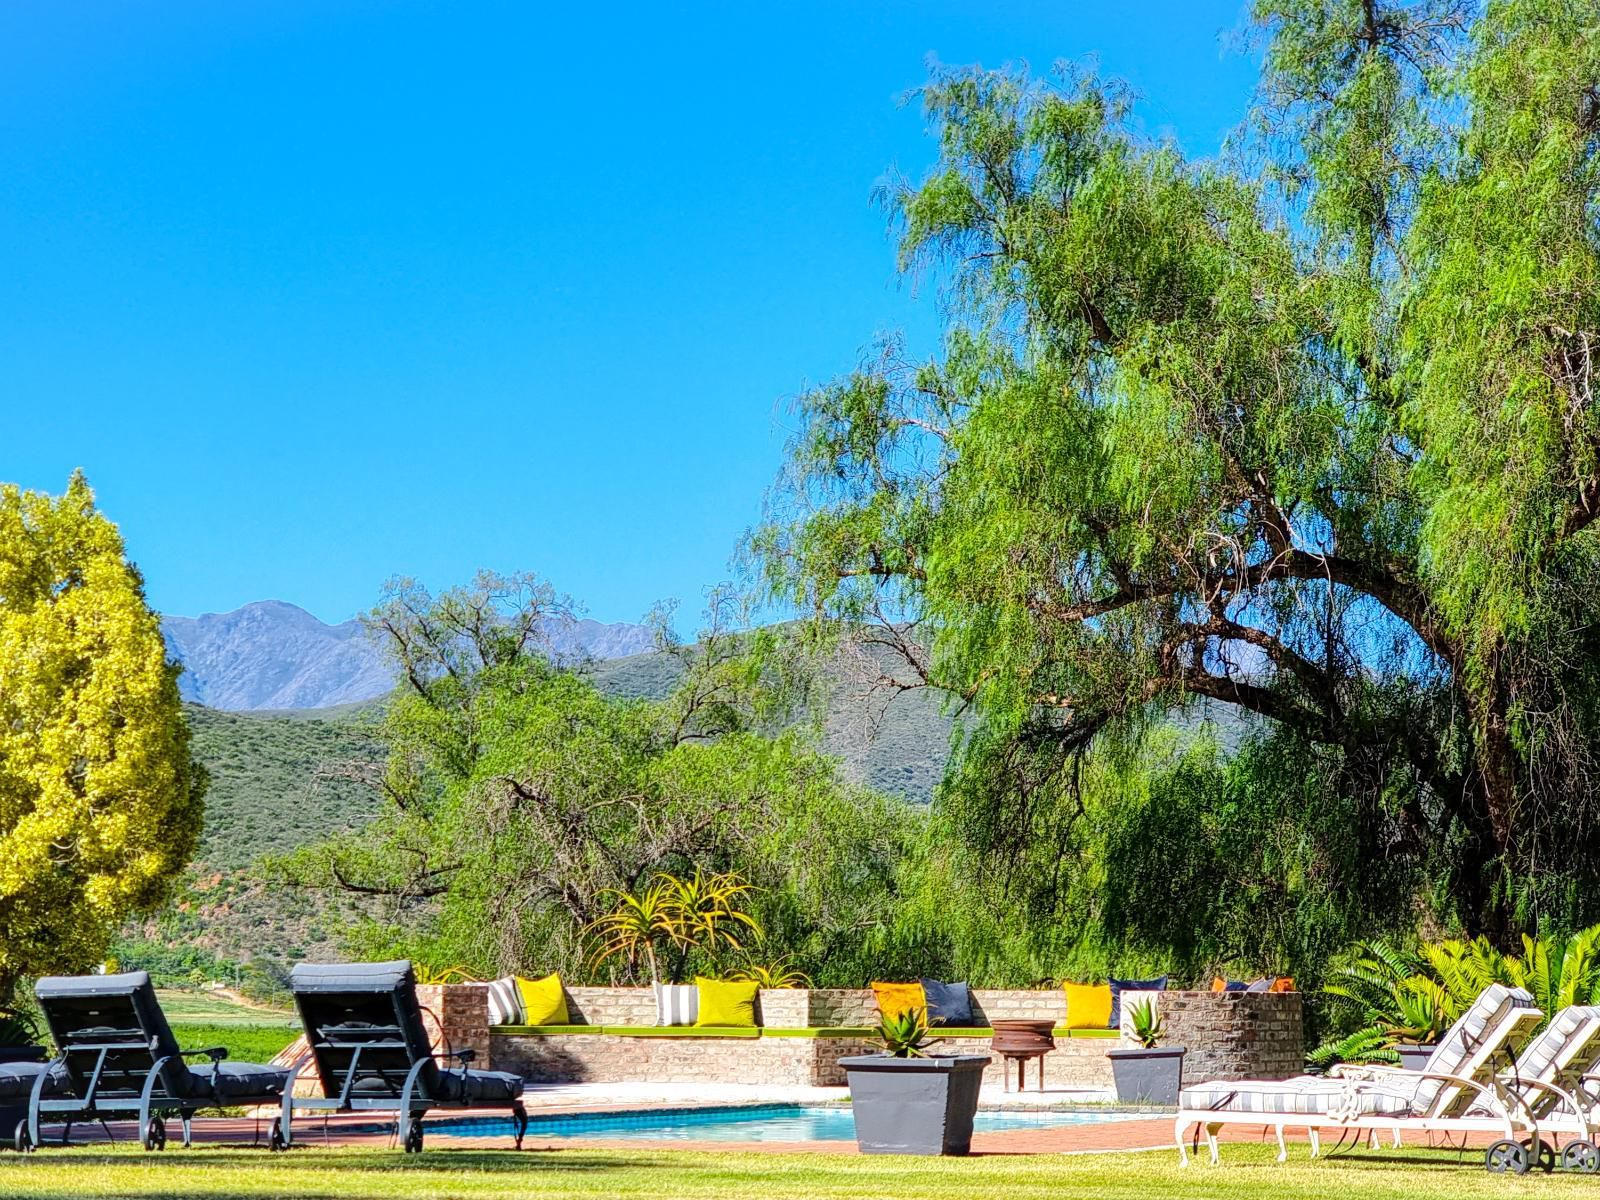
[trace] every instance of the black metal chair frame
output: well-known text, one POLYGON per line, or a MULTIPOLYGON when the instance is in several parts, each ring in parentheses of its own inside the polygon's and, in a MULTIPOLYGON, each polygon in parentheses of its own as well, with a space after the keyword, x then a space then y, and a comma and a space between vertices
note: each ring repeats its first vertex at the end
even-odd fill
POLYGON ((142 1146, 146 1150, 160 1150, 166 1145, 164 1115, 178 1114, 182 1129, 182 1146, 192 1145, 192 1118, 200 1109, 230 1106, 238 1101, 217 1096, 214 1078, 210 1096, 171 1096, 161 1079, 163 1070, 175 1059, 206 1056, 216 1065, 228 1057, 227 1049, 220 1047, 178 1051, 176 1055, 159 1056, 157 1039, 147 1036, 143 1030, 100 1030, 65 1034, 59 1056, 35 1078, 29 1100, 27 1117, 15 1132, 18 1150, 31 1150, 42 1145, 41 1122, 48 1115, 64 1121, 63 1142, 69 1137, 72 1125, 88 1119, 103 1122, 108 1116, 135 1114, 142 1146), (109 1057, 143 1049, 152 1054, 152 1065, 145 1071, 137 1097, 120 1088, 107 1095, 100 1092, 109 1057), (47 1097, 43 1094, 55 1067, 63 1067, 74 1053, 97 1055, 83 1096, 47 1097))
MULTIPOLYGON (((291 1144, 294 1112, 394 1112, 396 1134, 407 1153, 419 1153, 423 1147, 423 1117, 436 1108, 473 1108, 475 1099, 470 1095, 468 1066, 477 1056, 471 1048, 439 1054, 429 1053, 411 1061, 398 1095, 358 1095, 353 1092, 360 1073, 361 1058, 364 1051, 411 1051, 403 1026, 361 1026, 359 1038, 341 1038, 339 1025, 306 1030, 312 1065, 316 1065, 319 1050, 349 1051, 352 1057, 343 1068, 337 1096, 296 1097, 293 1090, 304 1065, 294 1069, 283 1091, 281 1116, 278 1123, 283 1148, 291 1144), (461 1100, 446 1100, 422 1091, 422 1075, 430 1064, 454 1059, 461 1065, 461 1100)), ((509 1104, 516 1149, 521 1149, 529 1118, 520 1097, 509 1104)), ((391 1074, 379 1067, 378 1076, 393 1085, 391 1074)), ((441 1069, 440 1075, 450 1075, 449 1069, 441 1069)))

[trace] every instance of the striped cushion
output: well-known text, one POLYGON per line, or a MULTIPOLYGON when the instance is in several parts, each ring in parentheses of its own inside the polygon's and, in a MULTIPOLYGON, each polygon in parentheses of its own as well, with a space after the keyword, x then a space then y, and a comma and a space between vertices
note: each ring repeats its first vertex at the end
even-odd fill
MULTIPOLYGON (((1337 1106, 1344 1118, 1348 1119, 1351 1090, 1347 1084, 1321 1077, 1302 1077, 1277 1081, 1218 1081, 1181 1089, 1179 1107, 1191 1110, 1236 1113, 1252 1113, 1290 1115, 1324 1115, 1337 1106)), ((1409 1104, 1402 1094, 1364 1088, 1355 1093, 1361 1115, 1403 1117, 1409 1113, 1409 1104)))
POLYGON ((507 977, 487 983, 488 995, 488 1019, 490 1025, 520 1025, 526 1023, 521 998, 515 977, 507 977))
MULTIPOLYGON (((1575 1006, 1566 1008, 1557 1013, 1539 1034, 1527 1043, 1516 1059, 1516 1075, 1520 1078, 1547 1081, 1552 1079, 1560 1057, 1577 1031, 1589 1022, 1593 1010, 1575 1006)), ((1571 1057, 1571 1050, 1564 1057, 1571 1057)))
MULTIPOLYGON (((1483 990, 1473 1003, 1453 1025, 1431 1055, 1424 1070, 1449 1074, 1472 1074, 1471 1063, 1484 1052, 1486 1040, 1515 1008, 1533 1008, 1533 997, 1525 990, 1494 983, 1483 990)), ((1418 1084, 1413 1104, 1419 1113, 1429 1110, 1448 1088, 1442 1107, 1448 1109, 1468 1100, 1460 1086, 1437 1079, 1423 1079, 1418 1084)), ((1509 1066, 1509 1049, 1506 1060, 1497 1066, 1509 1066)))
POLYGON ((657 983, 654 987, 657 1007, 657 1026, 693 1026, 698 1018, 698 993, 695 985, 665 985, 657 983))

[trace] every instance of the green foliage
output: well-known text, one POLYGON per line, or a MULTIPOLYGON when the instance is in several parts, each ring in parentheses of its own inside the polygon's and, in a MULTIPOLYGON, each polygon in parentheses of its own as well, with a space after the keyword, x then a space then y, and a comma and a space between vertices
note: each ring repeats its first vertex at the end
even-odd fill
POLYGON ((173 665, 116 526, 95 508, 93 495, 82 476, 76 474, 60 498, 0 485, 0 1000, 8 999, 20 976, 85 970, 100 960, 121 921, 159 905, 193 850, 201 827, 205 774, 193 763, 173 665))
POLYGON ((1536 938, 1524 935, 1521 955, 1505 955, 1485 939, 1432 941, 1409 949, 1383 939, 1356 943, 1332 966, 1323 993, 1335 999, 1340 1029, 1307 1057, 1313 1065, 1326 1066, 1341 1061, 1394 1061, 1395 1044, 1435 1044, 1487 986, 1498 983, 1525 988, 1547 1020, 1565 1007, 1600 1003, 1600 928, 1600 924, 1566 936, 1536 938))
POLYGON ((35 1014, 28 1009, 5 1006, 0 1008, 0 1047, 30 1046, 39 1044, 42 1030, 35 1014))
MULTIPOLYGON (((816 615, 817 632, 900 650, 890 689, 935 689, 964 715, 960 759, 946 784, 990 869, 1026 909, 1040 872, 1021 867, 1035 839, 1078 842, 1070 803, 1087 755, 1117 755, 1196 699, 1238 705, 1273 723, 1353 834, 1320 830, 1291 859, 1340 858, 1354 870, 1337 884, 1311 882, 1331 934, 1379 931, 1408 909, 1512 943, 1518 929, 1600 918, 1600 829, 1585 817, 1599 798, 1600 682, 1594 666, 1600 622, 1600 420, 1588 364, 1600 337, 1600 189, 1600 28, 1577 0, 1505 0, 1482 9, 1458 1, 1258 0, 1252 15, 1266 48, 1244 156, 1223 164, 1193 162, 1130 131, 1124 91, 1081 71, 1047 84, 1020 73, 937 69, 920 94, 940 155, 924 180, 890 185, 903 269, 942 272, 954 305, 941 356, 913 364, 893 342, 847 377, 807 393, 772 521, 752 539, 773 597, 816 615)), ((1307 801, 1297 774, 1257 755, 1241 773, 1166 775, 1143 817, 1152 847, 1129 880, 1229 872, 1174 856, 1166 813, 1217 816, 1232 847, 1307 801)), ((1246 891, 1226 925, 1278 913, 1246 891)))
POLYGON ((877 1037, 885 1053, 896 1058, 920 1058, 926 1056, 925 1051, 930 1043, 928 1022, 925 1009, 915 1008, 882 1018, 878 1027, 877 1037))
POLYGON ((732 629, 738 611, 719 602, 708 630, 693 646, 679 645, 662 625, 662 650, 679 661, 678 684, 661 700, 607 697, 587 675, 550 660, 539 632, 565 617, 569 605, 531 577, 482 577, 472 586, 432 597, 413 584, 398 584, 372 618, 408 682, 384 712, 382 735, 388 747, 384 786, 391 800, 363 831, 278 859, 273 869, 296 884, 346 891, 367 906, 368 919, 348 932, 347 951, 461 966, 483 976, 558 969, 575 981, 591 974, 584 933, 609 913, 615 918, 597 930, 608 977, 635 980, 658 942, 671 950, 673 978, 738 948, 741 928, 761 927, 774 947, 816 978, 851 978, 865 970, 855 944, 859 930, 884 921, 894 906, 899 845, 895 804, 848 784, 793 717, 808 698, 797 655, 779 630, 732 629))

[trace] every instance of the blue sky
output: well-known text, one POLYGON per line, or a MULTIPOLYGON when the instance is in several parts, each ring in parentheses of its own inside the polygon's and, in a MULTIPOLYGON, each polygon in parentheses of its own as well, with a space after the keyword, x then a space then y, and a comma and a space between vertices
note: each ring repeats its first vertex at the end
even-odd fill
POLYGON ((439 588, 485 567, 537 570, 604 620, 637 620, 656 600, 676 596, 691 614, 717 581, 780 465, 788 397, 850 368, 879 332, 901 329, 924 351, 938 336, 935 304, 896 279, 885 217, 869 198, 887 167, 919 175, 932 156, 919 113, 896 100, 923 78, 929 54, 950 65, 1097 58, 1102 71, 1133 83, 1147 131, 1175 136, 1191 154, 1213 154, 1244 110, 1255 67, 1225 44, 1242 14, 1237 2, 584 5, 291 2, 59 4, 22 0, 0 10, 0 480, 57 491, 82 466, 146 574, 151 601, 166 613, 199 614, 270 596, 338 621, 370 606, 387 576, 407 573, 439 588))

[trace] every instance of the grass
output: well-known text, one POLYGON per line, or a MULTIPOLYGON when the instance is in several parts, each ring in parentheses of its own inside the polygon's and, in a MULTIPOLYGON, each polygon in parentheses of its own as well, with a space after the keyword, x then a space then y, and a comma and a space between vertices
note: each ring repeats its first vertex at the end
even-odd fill
POLYGON ((225 1046, 232 1061, 266 1063, 299 1035, 299 1028, 293 1012, 256 1005, 223 994, 175 989, 159 989, 158 994, 164 1012, 180 1045, 186 1049, 225 1046))
MULTIPOLYGON (((298 1030, 285 1026, 252 1026, 236 1024, 202 1024, 171 1022, 173 1032, 183 1050, 205 1049, 217 1046, 226 1047, 231 1062, 266 1063, 298 1037, 298 1030)), ((196 1058, 192 1062, 204 1061, 196 1058)))
POLYGON ((1291 1200, 1414 1200, 1591 1195, 1596 1178, 1573 1175, 1513 1177, 1488 1175, 1477 1157, 1437 1151, 1363 1152, 1314 1162, 1302 1157, 1277 1165, 1268 1146, 1224 1146, 1224 1165, 1179 1168, 1172 1153, 938 1159, 672 1151, 576 1151, 524 1152, 430 1149, 419 1158, 372 1150, 306 1148, 283 1155, 216 1147, 142 1155, 135 1149, 45 1150, 28 1157, 0 1157, 0 1195, 17 1200, 86 1196, 196 1200, 294 1197, 300 1200, 445 1200, 523 1200, 530 1197, 678 1197, 722 1200, 951 1198, 1004 1195, 1009 1200, 1136 1200, 1156 1196, 1291 1200))

